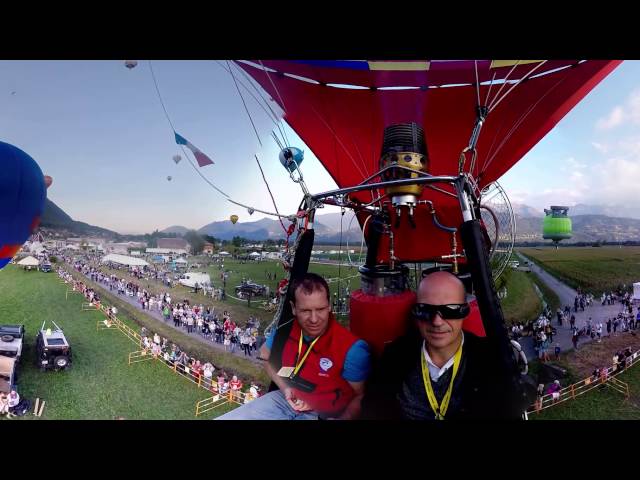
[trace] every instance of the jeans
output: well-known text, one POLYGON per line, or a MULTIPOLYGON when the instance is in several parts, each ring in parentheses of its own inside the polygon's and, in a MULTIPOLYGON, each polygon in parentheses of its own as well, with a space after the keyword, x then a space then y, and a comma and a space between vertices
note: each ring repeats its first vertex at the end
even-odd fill
POLYGON ((282 391, 279 390, 267 393, 267 394, 217 418, 216 420, 318 420, 318 414, 312 411, 304 412, 297 412, 293 410, 286 400, 282 391))

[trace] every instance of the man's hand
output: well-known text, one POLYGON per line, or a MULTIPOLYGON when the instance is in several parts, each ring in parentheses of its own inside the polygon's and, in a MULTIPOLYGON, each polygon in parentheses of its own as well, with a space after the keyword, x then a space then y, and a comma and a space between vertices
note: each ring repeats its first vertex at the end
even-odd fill
POLYGON ((285 398, 293 410, 299 412, 303 412, 313 410, 310 406, 300 399, 296 398, 291 388, 285 388, 284 392, 285 398))

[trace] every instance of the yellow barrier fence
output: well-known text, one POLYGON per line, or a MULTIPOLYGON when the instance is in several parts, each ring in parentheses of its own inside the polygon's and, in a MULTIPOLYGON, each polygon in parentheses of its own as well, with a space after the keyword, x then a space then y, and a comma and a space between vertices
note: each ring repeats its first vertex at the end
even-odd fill
POLYGON ((616 378, 619 374, 640 361, 640 351, 631 354, 633 355, 627 358, 626 364, 624 369, 618 369, 617 365, 602 370, 600 375, 597 379, 593 375, 566 387, 556 392, 555 399, 553 394, 546 394, 535 402, 527 411, 527 415, 535 414, 543 410, 573 399, 596 388, 601 385, 607 385, 611 388, 623 394, 628 399, 630 395, 628 384, 616 378))
MULTIPOLYGON (((185 378, 200 388, 205 389, 214 395, 198 402, 196 406, 196 417, 227 403, 234 403, 238 405, 251 401, 254 397, 239 391, 231 391, 223 394, 219 394, 217 381, 213 378, 206 378, 202 375, 195 372, 188 367, 180 363, 165 359, 163 354, 153 355, 149 349, 132 352, 128 355, 128 365, 154 359, 159 361, 177 374, 185 378)), ((110 307, 104 304, 96 304, 93 308, 85 308, 91 310, 95 309, 101 311, 107 318, 96 323, 97 331, 110 329, 120 331, 133 342, 142 348, 142 336, 111 313, 110 307)), ((75 288, 67 290, 72 291, 76 292, 75 288)))

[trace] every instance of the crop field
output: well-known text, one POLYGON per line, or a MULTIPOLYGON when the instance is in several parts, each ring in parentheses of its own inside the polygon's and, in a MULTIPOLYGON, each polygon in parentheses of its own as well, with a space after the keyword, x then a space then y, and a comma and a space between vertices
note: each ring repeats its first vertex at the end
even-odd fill
POLYGON ((550 273, 556 276, 573 288, 579 288, 599 296, 604 291, 608 292, 625 285, 629 287, 632 283, 640 280, 640 247, 569 247, 557 249, 550 247, 542 248, 523 248, 518 250, 532 259, 550 273))
MULTIPOLYGON (((127 419, 194 419, 196 402, 208 397, 207 392, 174 373, 155 359, 128 366, 128 354, 140 348, 117 330, 96 330, 96 322, 105 318, 99 311, 81 311, 81 304, 86 300, 79 294, 70 292, 65 300, 67 288, 54 273, 26 272, 11 265, 0 271, 0 324, 24 324, 26 331, 23 346, 23 354, 18 366, 17 387, 21 396, 35 402, 36 397, 47 402, 41 419, 113 419, 118 416, 127 419), (72 348, 73 363, 70 369, 63 371, 40 371, 35 364, 35 337, 44 320, 53 320, 62 328, 72 348)), ((229 410, 226 404, 215 412, 210 412, 199 418, 212 418, 229 410)), ((119 318, 136 330, 140 327, 119 313, 119 318)), ((31 414, 21 419, 39 419, 31 414)))

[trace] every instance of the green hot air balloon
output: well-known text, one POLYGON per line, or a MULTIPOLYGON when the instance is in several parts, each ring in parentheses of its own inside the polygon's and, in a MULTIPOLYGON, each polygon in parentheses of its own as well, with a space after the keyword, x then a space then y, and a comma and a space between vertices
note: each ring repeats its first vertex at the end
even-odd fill
POLYGON ((543 238, 548 239, 553 241, 557 250, 558 244, 561 240, 572 238, 572 223, 567 214, 569 207, 561 206, 551 206, 549 210, 545 209, 545 217, 543 223, 543 238))

